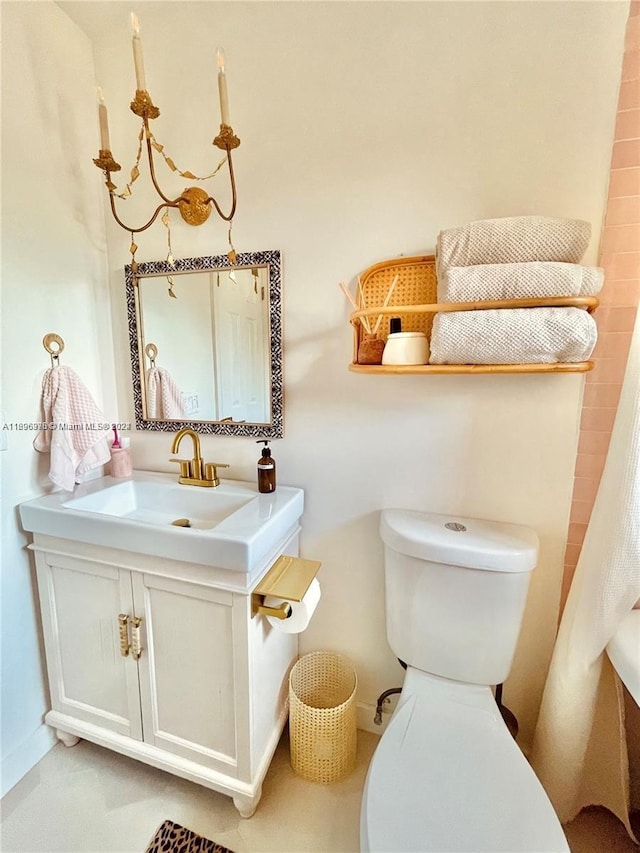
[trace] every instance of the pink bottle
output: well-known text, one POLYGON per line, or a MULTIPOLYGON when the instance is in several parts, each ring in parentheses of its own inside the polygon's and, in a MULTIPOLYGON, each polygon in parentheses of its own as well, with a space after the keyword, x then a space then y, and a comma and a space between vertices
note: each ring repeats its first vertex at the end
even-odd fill
POLYGON ((115 478, 124 478, 132 475, 132 463, 129 448, 124 443, 128 444, 128 439, 119 440, 117 429, 114 424, 113 428, 114 438, 111 449, 110 475, 115 478))

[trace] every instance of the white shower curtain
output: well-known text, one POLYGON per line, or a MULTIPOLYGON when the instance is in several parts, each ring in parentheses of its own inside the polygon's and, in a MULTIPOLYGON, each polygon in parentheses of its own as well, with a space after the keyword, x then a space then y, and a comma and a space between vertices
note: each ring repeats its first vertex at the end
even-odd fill
POLYGON ((633 838, 629 820, 629 774, 624 722, 623 688, 604 650, 623 619, 640 599, 640 311, 635 324, 623 386, 605 467, 560 627, 545 688, 530 760, 562 822, 569 822, 587 805, 604 805, 622 820, 633 838))

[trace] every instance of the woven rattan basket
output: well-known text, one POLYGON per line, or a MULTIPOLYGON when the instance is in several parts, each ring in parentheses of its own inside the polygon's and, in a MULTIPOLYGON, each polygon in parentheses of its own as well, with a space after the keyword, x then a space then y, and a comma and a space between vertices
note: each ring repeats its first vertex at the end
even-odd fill
MULTIPOLYGON (((367 306, 382 306, 394 277, 398 275, 398 281, 387 308, 422 305, 437 302, 437 280, 435 266, 435 259, 432 255, 399 259, 392 262, 385 262, 369 268, 362 276, 361 280, 367 306)), ((429 339, 433 322, 433 313, 404 313, 400 311, 393 311, 393 316, 401 318, 403 331, 412 332, 424 332, 429 339)), ((386 341, 388 333, 389 315, 384 315, 379 326, 378 337, 386 341)), ((378 318, 374 316, 371 319, 374 325, 378 318)))
POLYGON ((289 722, 291 763, 296 774, 310 781, 326 783, 337 781, 352 771, 355 765, 357 737, 356 720, 356 700, 357 676, 353 667, 346 657, 331 651, 316 651, 303 656, 292 668, 289 680, 290 717, 289 722))
POLYGON ((397 258, 378 263, 365 270, 360 277, 359 310, 353 313, 350 318, 354 331, 354 354, 349 369, 355 372, 368 373, 497 373, 584 372, 593 368, 594 361, 566 363, 454 365, 387 365, 358 363, 359 347, 367 330, 364 325, 365 321, 381 340, 387 341, 390 317, 401 317, 403 332, 424 332, 430 342, 434 313, 443 312, 550 306, 575 306, 593 312, 599 303, 595 297, 557 297, 437 304, 437 277, 434 255, 397 258), (387 305, 383 307, 392 282, 397 275, 397 281, 387 305))

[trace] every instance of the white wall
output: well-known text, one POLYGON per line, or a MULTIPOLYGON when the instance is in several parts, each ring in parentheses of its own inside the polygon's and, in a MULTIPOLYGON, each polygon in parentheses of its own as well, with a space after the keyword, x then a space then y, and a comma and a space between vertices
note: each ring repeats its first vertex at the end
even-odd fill
MULTIPOLYGON (((235 155, 240 200, 233 233, 238 250, 280 248, 284 262, 285 376, 285 439, 274 446, 280 482, 305 487, 303 554, 322 560, 323 599, 310 629, 301 637, 301 651, 330 646, 351 655, 359 672, 361 702, 372 704, 383 689, 401 683, 402 675, 385 638, 382 553, 376 527, 381 506, 420 508, 529 524, 539 531, 542 546, 513 673, 505 690, 506 701, 519 718, 524 744, 531 734, 554 637, 583 381, 580 376, 366 377, 350 374, 351 340, 347 306, 336 285, 385 257, 433 251, 438 230, 478 218, 530 213, 588 218, 595 231, 586 262, 594 262, 604 205, 627 3, 181 3, 139 5, 149 91, 162 112, 152 129, 180 166, 202 174, 215 159, 207 147, 219 123, 214 72, 214 48, 220 43, 226 50, 232 125, 243 142, 235 155)), ((114 155, 127 167, 133 159, 137 122, 126 108, 134 89, 125 3, 84 5, 105 34, 95 42, 97 72, 109 102, 114 155)), ((120 401, 131 409, 121 266, 127 261, 128 237, 110 222, 108 231, 120 401)), ((211 221, 196 231, 176 222, 172 245, 177 255, 213 254, 226 251, 224 224, 211 221)), ((228 461, 234 478, 254 479, 256 450, 249 440, 210 437, 203 441, 205 456, 228 461)), ((132 445, 137 466, 168 470, 166 436, 137 434, 132 445)), ((160 229, 140 236, 139 259, 163 258, 165 236, 160 229)))
MULTIPOLYGON (((542 544, 514 669, 505 690, 505 701, 519 717, 524 744, 531 735, 554 637, 583 382, 581 376, 365 377, 348 373, 352 341, 346 303, 337 286, 384 257, 433 251, 438 230, 478 218, 533 213, 588 219, 595 233, 585 261, 594 263, 604 206, 627 4, 614 2, 576 3, 296 2, 232 3, 139 3, 148 88, 161 113, 152 130, 181 168, 202 174, 217 161, 217 150, 208 148, 219 122, 214 66, 215 45, 225 46, 232 125, 243 143, 234 155, 240 199, 233 234, 238 251, 277 248, 283 251, 285 344, 285 439, 274 444, 280 482, 305 488, 302 555, 321 559, 323 598, 310 629, 301 638, 302 651, 331 646, 351 656, 360 675, 360 702, 372 704, 383 689, 401 683, 402 674, 385 638, 382 552, 377 530, 379 508, 395 506, 471 515, 531 525, 539 532, 542 544)), ((138 121, 127 109, 135 89, 128 29, 129 3, 61 4, 95 29, 96 71, 109 105, 113 153, 126 171, 134 161, 138 121)), ((132 412, 122 268, 128 261, 129 236, 109 220, 107 228, 120 408, 132 412)), ((176 257, 226 252, 226 226, 213 218, 198 230, 175 220, 172 246, 176 257)), ((256 445, 249 440, 208 437, 203 440, 204 457, 229 462, 234 479, 255 479, 256 445)), ((137 467, 168 470, 169 445, 164 434, 133 434, 133 453, 137 467)), ((138 260, 161 259, 166 253, 166 236, 161 226, 139 236, 138 260)), ((138 186, 126 215, 133 221, 145 214, 138 186)), ((160 166, 161 181, 178 193, 183 184, 160 166)), ((223 200, 228 197, 223 175, 216 182, 223 200)))
MULTIPOLYGON (((532 213, 586 218, 595 228, 586 262, 594 262, 606 188, 627 3, 237 2, 139 2, 148 86, 162 113, 152 128, 179 166, 201 174, 217 161, 217 150, 208 148, 219 123, 214 67, 215 45, 226 48, 232 124, 243 142, 235 157, 240 200, 233 236, 238 251, 278 248, 284 253, 285 439, 274 444, 280 482, 304 487, 306 495, 302 554, 322 560, 323 599, 309 631, 301 637, 302 651, 328 646, 350 654, 359 672, 361 702, 372 704, 383 689, 400 683, 402 675, 385 639, 382 554, 377 532, 378 510, 386 505, 420 508, 530 524, 543 542, 517 658, 504 696, 520 720, 524 742, 530 738, 554 636, 582 388, 580 376, 360 377, 346 371, 352 348, 347 306, 336 285, 385 257, 433 251, 437 231, 477 218, 532 213)), ((110 333, 104 286, 100 175, 90 162, 98 149, 90 46, 53 4, 3 4, 3 202, 12 214, 3 216, 4 406, 8 419, 35 419, 40 377, 47 360, 39 344, 45 331, 58 331, 67 340, 67 364, 82 363, 85 379, 107 409, 112 405, 111 352, 115 359, 120 420, 133 419, 123 274, 130 237, 108 219, 108 271, 114 322, 113 342, 99 350, 110 333)), ((4 460, 3 603, 3 722, 9 759, 36 733, 45 706, 29 567, 12 506, 40 492, 47 482, 26 434, 11 434, 4 460)), ((126 173, 135 159, 138 120, 127 110, 134 88, 128 25, 129 2, 64 3, 58 4, 93 32, 96 71, 109 105, 113 151, 126 173)), ((226 252, 226 228, 214 218, 197 230, 176 221, 172 241, 176 257, 226 252)), ((231 477, 254 480, 258 448, 250 439, 204 438, 204 456, 231 463, 231 477)), ((167 436, 134 432, 132 444, 136 466, 170 471, 167 436)), ((167 239, 161 225, 138 237, 138 261, 165 257, 167 239)), ((137 186, 126 217, 138 221, 146 211, 137 186)), ((183 184, 161 169, 162 180, 179 192, 183 184)))
MULTIPOLYGON (((105 411, 116 417, 112 335, 106 271, 106 250, 100 174, 91 162, 97 125, 93 84, 93 59, 90 41, 54 3, 2 3, 2 408, 7 424, 39 422, 41 381, 50 360, 41 343, 46 332, 58 332, 67 344, 60 361, 76 369, 105 411)), ((41 722, 48 705, 44 677, 35 578, 26 547, 29 538, 20 531, 16 505, 49 489, 46 459, 32 449, 33 430, 4 430, 8 450, 0 454, 2 490, 2 631, 2 793, 9 789, 52 745, 52 734, 41 722)))

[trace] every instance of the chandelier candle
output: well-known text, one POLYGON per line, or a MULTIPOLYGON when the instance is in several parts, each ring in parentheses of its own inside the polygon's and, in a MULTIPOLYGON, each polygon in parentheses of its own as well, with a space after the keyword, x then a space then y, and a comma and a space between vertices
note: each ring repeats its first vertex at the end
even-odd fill
POLYGON ((221 118, 221 124, 230 126, 228 96, 225 69, 225 57, 223 49, 219 47, 216 50, 216 62, 218 70, 218 84, 221 118))
POLYGON ((110 151, 110 143, 108 121, 108 115, 102 91, 100 87, 97 87, 99 124, 100 130, 100 143, 101 150, 110 151))
POLYGON ((135 13, 131 11, 130 19, 132 38, 133 55, 136 79, 136 86, 138 91, 146 91, 146 81, 144 67, 139 21, 135 13))

